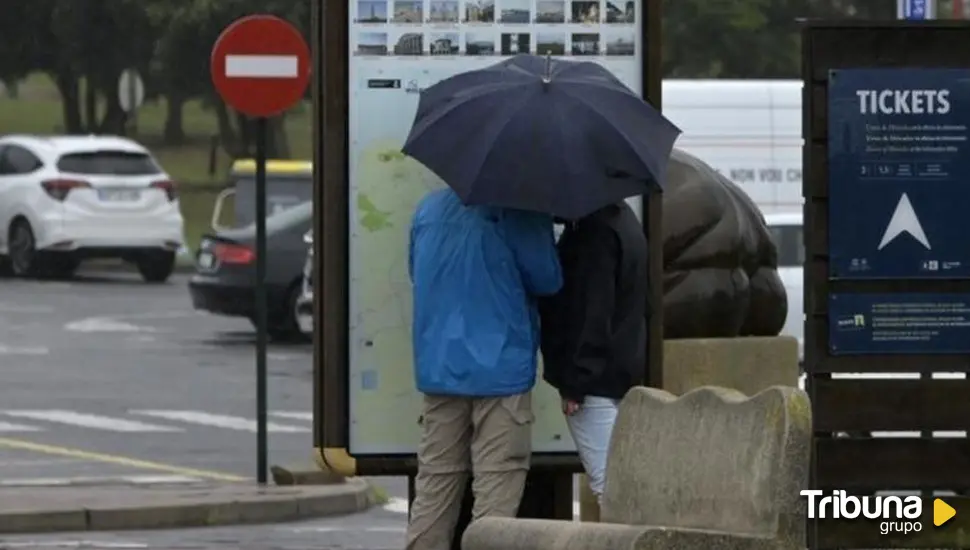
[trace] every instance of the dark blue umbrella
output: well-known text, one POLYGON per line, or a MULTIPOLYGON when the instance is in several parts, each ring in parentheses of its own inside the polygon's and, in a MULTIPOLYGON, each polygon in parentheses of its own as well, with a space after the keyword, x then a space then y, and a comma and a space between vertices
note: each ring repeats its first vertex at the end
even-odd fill
POLYGON ((574 220, 625 198, 647 193, 652 185, 663 185, 668 157, 680 130, 598 63, 562 61, 522 54, 484 69, 462 73, 435 84, 422 92, 417 113, 403 152, 425 165, 453 188, 466 204, 484 204, 544 212, 574 220))

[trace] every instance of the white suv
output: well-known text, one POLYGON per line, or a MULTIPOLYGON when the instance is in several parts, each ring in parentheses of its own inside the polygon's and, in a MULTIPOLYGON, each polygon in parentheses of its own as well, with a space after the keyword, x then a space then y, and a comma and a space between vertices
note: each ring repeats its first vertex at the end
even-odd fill
POLYGON ((764 215, 778 252, 778 272, 787 293, 788 311, 782 334, 797 338, 799 346, 799 360, 803 359, 804 329, 803 284, 805 255, 802 212, 785 212, 764 215))
POLYGON ((182 244, 183 226, 175 184, 160 167, 147 149, 128 139, 110 136, 48 137, 25 136, 0 136, 0 253, 15 275, 70 277, 83 259, 91 258, 120 258, 136 265, 144 280, 151 282, 164 282, 174 270, 176 253, 182 244))

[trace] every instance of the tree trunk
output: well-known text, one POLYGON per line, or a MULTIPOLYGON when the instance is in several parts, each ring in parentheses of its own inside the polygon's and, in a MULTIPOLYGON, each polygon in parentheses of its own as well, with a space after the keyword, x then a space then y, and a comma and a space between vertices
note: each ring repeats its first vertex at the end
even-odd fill
POLYGON ((251 120, 246 116, 236 110, 235 114, 237 125, 239 129, 239 145, 240 153, 247 158, 252 158, 253 154, 254 137, 253 132, 254 127, 251 120))
POLYGON ((185 100, 180 94, 174 93, 166 96, 167 108, 166 119, 164 129, 164 141, 166 144, 175 145, 183 143, 185 139, 185 135, 183 123, 183 109, 185 100))
POLYGON ((87 133, 95 133, 98 122, 97 115, 98 108, 97 99, 97 88, 92 79, 89 75, 85 80, 85 94, 84 98, 85 112, 84 128, 87 133))
POLYGON ((62 114, 63 118, 64 133, 69 134, 81 134, 84 130, 79 103, 80 93, 78 80, 73 73, 66 71, 53 74, 53 79, 61 97, 62 114))
POLYGON ((233 128, 227 106, 220 100, 216 100, 214 107, 216 112, 220 142, 223 149, 233 160, 242 157, 236 133, 233 128))
POLYGON ((291 152, 285 125, 286 119, 284 113, 269 120, 268 127, 267 147, 268 151, 267 154, 270 158, 285 159, 291 158, 291 152))
POLYGON ((125 135, 125 127, 127 120, 127 114, 121 108, 117 101, 110 101, 103 118, 98 126, 98 133, 103 134, 125 135))

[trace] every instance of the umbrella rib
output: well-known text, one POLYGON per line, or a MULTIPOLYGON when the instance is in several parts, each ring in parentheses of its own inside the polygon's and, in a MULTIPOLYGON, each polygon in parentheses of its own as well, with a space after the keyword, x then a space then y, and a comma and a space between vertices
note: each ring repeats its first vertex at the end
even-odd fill
MULTIPOLYGON (((619 132, 623 136, 628 148, 636 154, 637 152, 631 144, 634 141, 624 128, 619 127, 611 122, 611 118, 602 112, 595 103, 585 101, 583 96, 579 94, 573 93, 573 89, 564 86, 562 92, 585 105, 593 112, 605 121, 610 126, 619 132)), ((650 156, 650 160, 655 163, 659 161, 650 149, 645 152, 650 156)), ((602 88, 623 95, 627 95, 620 91, 615 91, 611 88, 602 88)), ((576 82, 577 87, 584 85, 584 83, 576 82)), ((631 96, 639 101, 644 101, 636 96, 631 96)), ((664 123, 671 124, 667 121, 661 117, 664 123)))
MULTIPOLYGON (((497 130, 494 135, 494 139, 497 139, 502 134, 518 113, 520 111, 527 105, 532 98, 527 95, 523 94, 520 104, 513 109, 511 111, 506 119, 497 130)), ((494 153, 495 149, 491 148, 487 154, 483 156, 476 169, 477 174, 481 172, 482 166, 486 165, 490 156, 494 153)), ((474 192, 475 191, 470 191, 468 195, 469 201, 474 192)))

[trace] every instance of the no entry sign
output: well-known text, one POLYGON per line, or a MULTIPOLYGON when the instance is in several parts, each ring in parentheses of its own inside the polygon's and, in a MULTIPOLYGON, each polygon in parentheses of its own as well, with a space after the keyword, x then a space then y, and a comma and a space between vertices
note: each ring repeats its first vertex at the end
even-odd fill
POLYGON ((270 117, 281 113, 297 103, 303 96, 309 81, 311 57, 308 45, 298 30, 287 21, 271 15, 251 15, 236 20, 221 33, 212 50, 210 67, 213 82, 220 95, 228 105, 251 117, 270 117))

